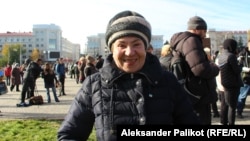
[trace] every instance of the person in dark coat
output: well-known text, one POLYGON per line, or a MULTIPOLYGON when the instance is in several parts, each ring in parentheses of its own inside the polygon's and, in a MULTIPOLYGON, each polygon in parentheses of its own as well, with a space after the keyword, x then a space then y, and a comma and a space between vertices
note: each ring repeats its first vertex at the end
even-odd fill
POLYGON ((167 71, 169 71, 169 70, 171 63, 172 54, 171 53, 170 44, 167 44, 163 46, 161 50, 161 55, 159 59, 163 69, 167 71))
POLYGON ((106 38, 106 44, 112 52, 105 59, 103 67, 97 72, 89 76, 85 79, 81 88, 73 101, 68 113, 65 118, 57 134, 58 141, 69 140, 87 140, 94 126, 96 130, 96 136, 98 141, 113 141, 117 140, 117 136, 116 131, 117 125, 171 125, 175 124, 184 125, 195 125, 200 124, 199 119, 194 112, 191 104, 183 88, 172 73, 162 70, 159 60, 156 56, 146 52, 146 49, 150 42, 151 38, 151 27, 144 17, 137 12, 129 11, 124 11, 114 16, 110 21, 107 27, 105 38, 106 38))
POLYGON ((104 58, 103 60, 102 55, 100 55, 97 57, 97 61, 95 65, 95 66, 98 71, 101 67, 102 68, 104 62, 104 58))
POLYGON ((27 65, 26 70, 24 74, 22 91, 21 92, 21 101, 18 105, 17 103, 17 107, 25 107, 29 105, 30 104, 26 104, 25 101, 26 94, 27 94, 27 98, 33 97, 34 95, 35 83, 37 79, 40 75, 42 71, 43 71, 41 67, 42 61, 42 59, 36 59, 36 61, 31 61, 31 62, 27 60, 26 63, 27 65))
POLYGON ((241 73, 243 65, 238 63, 236 54, 237 54, 236 50, 237 46, 237 42, 233 39, 226 39, 223 44, 223 49, 221 53, 218 57, 218 61, 220 69, 221 81, 221 83, 224 88, 224 94, 221 95, 221 124, 226 125, 234 125, 235 123, 237 101, 240 91, 240 87, 243 86, 243 82, 241 79, 241 73))
MULTIPOLYGON (((175 33, 171 38, 170 43, 171 46, 176 46, 176 50, 181 53, 185 60, 187 64, 187 70, 188 76, 185 83, 185 88, 189 93, 190 99, 192 100, 195 111, 201 120, 203 125, 211 125, 212 120, 211 113, 211 108, 210 104, 216 101, 217 96, 210 90, 214 89, 210 87, 214 81, 219 72, 218 66, 213 62, 209 61, 204 50, 204 46, 203 45, 202 40, 206 37, 207 27, 206 21, 202 18, 198 16, 193 16, 188 20, 187 25, 188 31, 175 33)), ((179 53, 173 52, 173 56, 179 53)))
POLYGON ((84 68, 84 76, 85 78, 90 75, 97 72, 98 71, 96 67, 95 66, 95 58, 89 55, 87 55, 86 58, 86 66, 84 68))
POLYGON ((77 85, 79 82, 79 75, 80 73, 78 67, 78 62, 80 61, 76 61, 76 63, 74 65, 74 69, 76 77, 75 78, 77 85))
POLYGON ((50 89, 49 91, 50 87, 52 90, 55 102, 59 102, 59 100, 57 96, 56 91, 55 83, 57 84, 60 82, 57 79, 57 78, 50 64, 49 63, 45 63, 45 67, 42 73, 42 77, 44 80, 44 87, 46 88, 47 96, 47 102, 50 103, 51 101, 50 94, 50 89))
POLYGON ((240 118, 244 118, 243 114, 242 114, 245 107, 245 103, 248 95, 250 95, 250 56, 250 38, 248 41, 247 47, 246 47, 239 53, 238 57, 238 61, 242 62, 243 63, 242 74, 242 79, 244 84, 240 89, 240 93, 238 97, 237 108, 237 117, 240 118))
POLYGON ((11 84, 10 88, 11 92, 14 88, 15 86, 16 88, 16 92, 17 92, 21 91, 19 90, 19 86, 21 83, 21 74, 20 70, 19 65, 17 62, 14 66, 14 67, 11 71, 11 84))

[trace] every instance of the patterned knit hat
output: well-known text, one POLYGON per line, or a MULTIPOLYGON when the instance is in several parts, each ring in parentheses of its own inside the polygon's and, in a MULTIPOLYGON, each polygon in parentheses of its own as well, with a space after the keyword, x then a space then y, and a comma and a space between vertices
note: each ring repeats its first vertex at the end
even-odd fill
POLYGON ((109 21, 106 31, 105 40, 106 38, 106 44, 111 50, 111 46, 115 41, 116 40, 122 37, 129 36, 135 36, 141 39, 144 43, 146 48, 148 47, 151 40, 151 26, 149 22, 141 15, 138 13, 131 11, 124 11, 117 14, 109 21))
POLYGON ((207 25, 204 19, 198 16, 193 16, 195 17, 191 17, 188 22, 188 30, 196 29, 199 30, 207 30, 207 25))

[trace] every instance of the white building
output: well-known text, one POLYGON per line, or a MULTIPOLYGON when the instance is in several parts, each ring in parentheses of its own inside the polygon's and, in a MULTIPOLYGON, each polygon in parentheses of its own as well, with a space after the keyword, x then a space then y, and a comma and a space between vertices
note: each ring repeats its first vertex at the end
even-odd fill
MULTIPOLYGON (((98 56, 96 55, 101 55, 105 57, 109 54, 110 50, 106 46, 105 38, 105 34, 103 33, 99 33, 99 34, 87 37, 87 42, 85 47, 84 54, 88 54, 93 56, 94 57, 98 56)), ((160 49, 163 45, 163 35, 152 35, 151 43, 152 45, 155 49, 159 48, 160 49)))
POLYGON ((22 50, 26 50, 26 52, 21 54, 20 52, 20 63, 22 62, 23 63, 26 58, 29 58, 34 48, 38 49, 41 56, 44 61, 52 62, 56 61, 56 59, 61 57, 66 58, 66 61, 78 60, 80 56, 80 44, 76 44, 72 43, 65 38, 62 37, 62 31, 60 27, 54 24, 37 24, 33 25, 33 32, 12 32, 0 33, 0 50, 2 50, 2 47, 6 44, 21 44, 21 46, 22 50))

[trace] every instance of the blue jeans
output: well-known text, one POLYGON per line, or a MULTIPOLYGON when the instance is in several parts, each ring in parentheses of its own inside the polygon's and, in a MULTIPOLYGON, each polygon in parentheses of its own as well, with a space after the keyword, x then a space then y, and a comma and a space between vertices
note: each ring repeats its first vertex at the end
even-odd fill
MULTIPOLYGON (((56 93, 56 88, 55 87, 51 87, 53 93, 54 99, 56 102, 59 101, 56 93)), ((49 104, 51 101, 50 94, 50 90, 49 89, 51 88, 46 88, 47 94, 47 100, 49 104)))
POLYGON ((244 86, 240 88, 240 93, 238 97, 237 109, 237 113, 240 114, 242 114, 243 110, 245 106, 245 103, 247 96, 250 92, 250 85, 244 84, 244 86))

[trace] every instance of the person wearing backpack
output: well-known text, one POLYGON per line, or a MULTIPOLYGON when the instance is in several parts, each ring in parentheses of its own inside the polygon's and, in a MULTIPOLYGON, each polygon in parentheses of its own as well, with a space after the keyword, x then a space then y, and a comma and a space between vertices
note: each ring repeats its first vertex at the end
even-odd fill
POLYGON ((211 125, 211 109, 210 104, 216 100, 216 96, 211 93, 210 83, 213 83, 214 78, 218 75, 219 71, 218 66, 214 63, 208 60, 207 56, 203 49, 203 44, 202 40, 206 37, 207 27, 206 21, 202 18, 198 16, 193 16, 188 20, 187 27, 187 31, 175 33, 171 38, 170 43, 171 47, 175 47, 174 48, 173 57, 178 56, 182 56, 185 63, 185 70, 182 71, 186 74, 185 82, 183 86, 189 94, 190 99, 193 103, 193 106, 195 111, 199 117, 203 125, 211 125))

